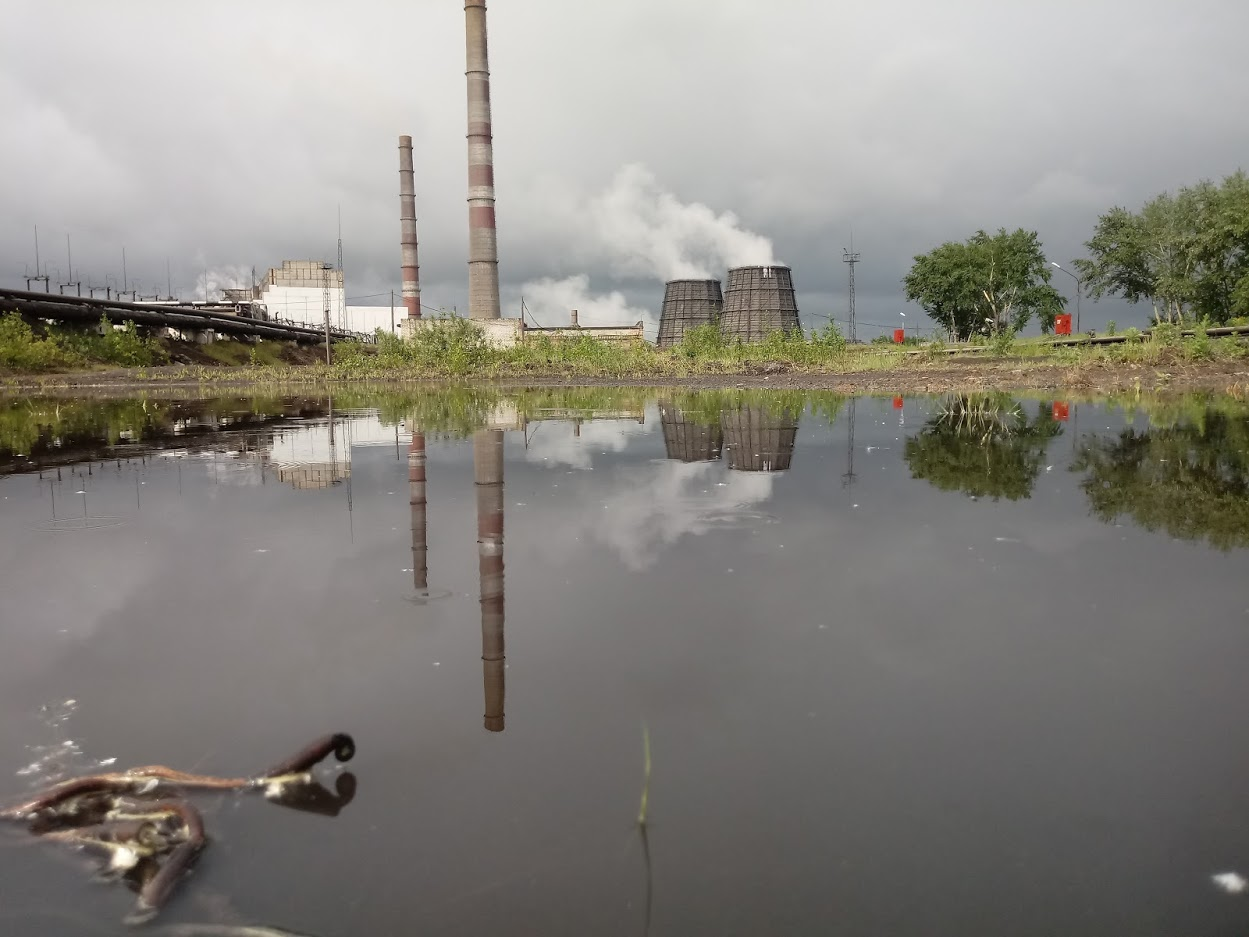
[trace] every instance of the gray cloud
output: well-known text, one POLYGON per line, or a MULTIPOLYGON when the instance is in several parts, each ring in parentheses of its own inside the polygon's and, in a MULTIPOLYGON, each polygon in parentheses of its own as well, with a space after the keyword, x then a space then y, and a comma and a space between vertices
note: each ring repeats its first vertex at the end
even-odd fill
MULTIPOLYGON (((899 283, 913 255, 982 227, 1033 226, 1060 263, 1079 255, 1099 212, 1117 203, 1133 206, 1159 191, 1232 172, 1249 149, 1249 70, 1240 47, 1249 29, 1249 8, 1236 0, 1052 2, 1041 7, 1012 2, 898 0, 854 6, 800 0, 594 3, 532 0, 525 4, 494 3, 490 12, 502 280, 513 305, 525 283, 586 275, 590 294, 622 293, 621 305, 657 310, 663 284, 622 257, 586 250, 583 210, 628 164, 642 164, 682 203, 699 203, 771 241, 778 257, 793 266, 803 314, 844 314, 845 269, 839 258, 853 228, 859 266, 860 318, 892 325, 904 307, 899 283)), ((121 276, 121 246, 142 289, 164 284, 166 257, 185 296, 203 272, 275 265, 285 258, 334 256, 336 210, 341 204, 349 296, 398 289, 397 136, 411 132, 415 141, 424 297, 432 305, 464 307, 466 275, 463 11, 459 3, 218 2, 211 4, 14 0, 0 38, 0 110, 5 124, 0 279, 15 285, 33 260, 32 225, 39 223, 44 256, 64 274, 67 231, 80 277, 121 276)), ((1092 324, 1125 311, 1104 303, 1084 316, 1092 324)))

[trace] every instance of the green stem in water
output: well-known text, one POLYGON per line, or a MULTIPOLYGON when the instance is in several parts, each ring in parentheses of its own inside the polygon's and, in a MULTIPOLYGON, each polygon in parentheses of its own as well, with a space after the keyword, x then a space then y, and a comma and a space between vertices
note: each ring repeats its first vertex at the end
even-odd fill
POLYGON ((649 788, 651 773, 651 756, 648 727, 644 724, 643 729, 644 761, 644 782, 638 819, 639 826, 645 827, 647 821, 649 788))

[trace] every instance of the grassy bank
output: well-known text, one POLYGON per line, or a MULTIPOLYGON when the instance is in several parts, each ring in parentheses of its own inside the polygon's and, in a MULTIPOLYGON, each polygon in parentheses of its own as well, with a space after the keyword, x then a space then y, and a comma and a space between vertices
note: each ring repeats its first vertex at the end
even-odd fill
POLYGON ((76 345, 61 335, 36 336, 11 316, 0 333, 0 367, 9 367, 5 380, 10 386, 51 386, 90 383, 74 376, 76 361, 113 362, 131 368, 116 380, 132 383, 300 384, 461 380, 521 382, 588 381, 637 383, 704 379, 708 382, 751 376, 795 380, 805 377, 840 376, 848 383, 903 377, 905 385, 923 388, 929 376, 952 372, 988 375, 1000 386, 1028 386, 1028 376, 1047 372, 1046 387, 1058 379, 1077 385, 1086 382, 1082 376, 1112 370, 1148 372, 1164 383, 1174 371, 1203 370, 1230 375, 1224 387, 1249 381, 1235 376, 1249 369, 1249 342, 1242 337, 1212 338, 1199 329, 1187 337, 1175 327, 1158 327, 1149 336, 1129 331, 1122 344, 1070 346, 1045 338, 1017 340, 1007 334, 979 345, 951 346, 942 343, 849 345, 833 327, 804 337, 777 334, 750 345, 728 340, 710 326, 692 331, 681 345, 665 350, 646 343, 610 344, 589 337, 533 338, 512 348, 493 348, 470 321, 449 319, 443 328, 426 330, 409 342, 383 334, 376 345, 345 343, 334 346, 332 364, 315 363, 316 349, 300 349, 297 357, 280 343, 246 344, 227 340, 196 348, 195 363, 160 366, 169 350, 125 330, 112 330, 101 336, 75 336, 76 345))

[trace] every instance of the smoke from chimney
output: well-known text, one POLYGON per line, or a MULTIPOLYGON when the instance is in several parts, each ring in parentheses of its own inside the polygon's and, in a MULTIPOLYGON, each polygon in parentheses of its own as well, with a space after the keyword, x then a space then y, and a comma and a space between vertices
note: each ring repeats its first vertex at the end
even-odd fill
POLYGON ((418 242, 412 146, 412 136, 402 135, 399 139, 400 163, 400 194, 402 293, 403 302, 409 319, 419 319, 421 315, 418 252, 418 242))
POLYGON ((496 319, 500 317, 500 306, 489 75, 485 0, 465 0, 466 21, 468 180, 469 232, 469 312, 471 319, 496 319))

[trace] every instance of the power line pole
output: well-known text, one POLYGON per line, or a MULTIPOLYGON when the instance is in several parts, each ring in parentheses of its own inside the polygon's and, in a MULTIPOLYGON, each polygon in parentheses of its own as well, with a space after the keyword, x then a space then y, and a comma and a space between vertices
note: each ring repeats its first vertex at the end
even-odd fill
POLYGON ((855 282, 855 265, 859 262, 860 254, 853 251, 853 237, 851 234, 851 247, 843 250, 843 262, 849 266, 849 341, 853 343, 857 342, 855 282))
POLYGON ((322 269, 325 341, 326 359, 327 368, 330 364, 330 276, 331 264, 325 262, 322 269))
POLYGON ((31 288, 31 283, 42 280, 45 284, 45 292, 50 294, 50 278, 46 271, 41 274, 38 233, 37 225, 34 225, 35 254, 36 260, 36 267, 35 276, 25 278, 28 292, 31 288))
POLYGON ((343 330, 347 328, 347 323, 345 279, 345 275, 343 271, 343 256, 341 226, 341 204, 338 208, 338 235, 337 248, 338 276, 343 292, 343 299, 339 314, 339 328, 343 330))
POLYGON ((394 291, 393 288, 390 292, 390 330, 393 336, 395 329, 395 317, 394 291))

